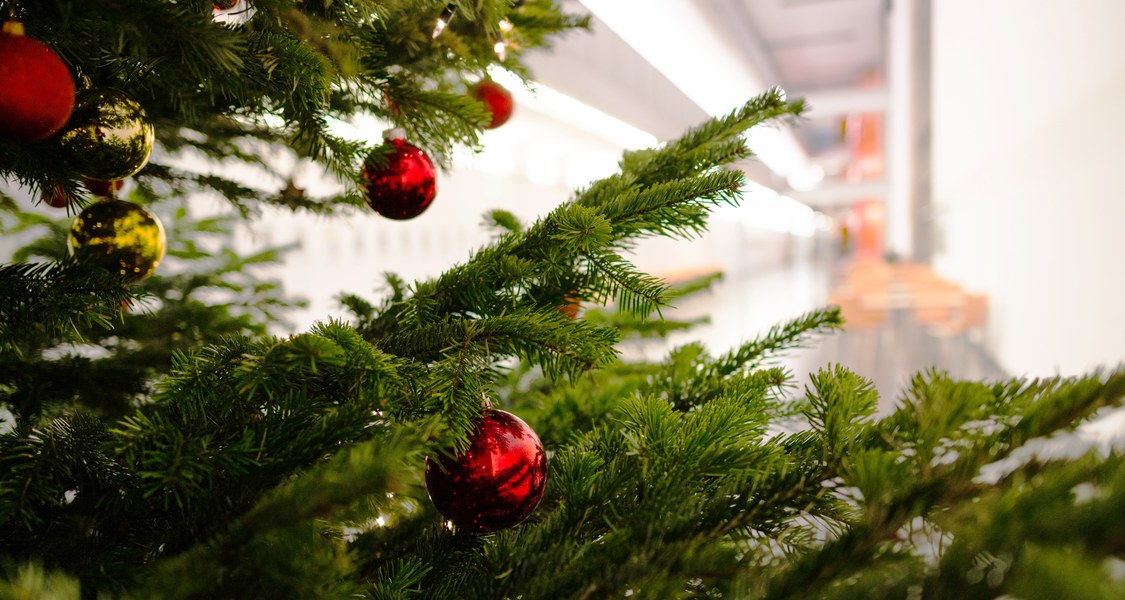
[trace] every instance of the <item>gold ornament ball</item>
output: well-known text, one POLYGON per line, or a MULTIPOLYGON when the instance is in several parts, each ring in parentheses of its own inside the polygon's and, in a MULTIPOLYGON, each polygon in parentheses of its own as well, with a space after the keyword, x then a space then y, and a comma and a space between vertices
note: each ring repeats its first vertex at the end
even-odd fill
POLYGON ((121 91, 110 88, 93 88, 80 91, 76 98, 75 108, 69 121, 60 134, 60 144, 70 166, 82 177, 100 180, 115 180, 127 178, 139 171, 147 164, 154 145, 154 129, 141 106, 121 91))
POLYGON ((70 229, 68 243, 71 254, 81 260, 101 266, 134 282, 147 278, 155 271, 165 253, 166 238, 164 229, 159 219, 149 211, 135 204, 119 200, 104 200, 90 205, 77 216, 70 229))

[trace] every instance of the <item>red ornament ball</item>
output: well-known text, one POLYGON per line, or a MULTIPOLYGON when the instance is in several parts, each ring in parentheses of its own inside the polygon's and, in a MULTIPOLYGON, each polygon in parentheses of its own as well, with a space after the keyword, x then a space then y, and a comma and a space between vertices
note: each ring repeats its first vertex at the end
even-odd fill
POLYGON ((0 36, 0 137, 17 142, 39 141, 53 135, 66 123, 72 112, 75 100, 75 85, 69 70, 55 52, 42 43, 24 35, 22 23, 7 21, 0 36))
POLYGON ((471 532, 486 533, 514 526, 525 519, 538 505, 544 493, 547 477, 547 456, 539 439, 533 430, 519 418, 504 411, 487 409, 467 451, 454 460, 444 457, 437 460, 426 459, 426 482, 430 497, 440 513, 459 527, 471 532))
POLYGON ((115 196, 116 192, 122 189, 124 181, 120 179, 116 180, 100 180, 87 178, 83 180, 85 186, 90 192, 96 196, 109 198, 115 196))
POLYGON ((63 186, 56 184, 52 189, 43 193, 42 198, 43 202, 49 206, 56 208, 65 208, 70 204, 71 198, 63 186))
POLYGON ((566 303, 556 308, 567 316, 570 320, 575 320, 581 308, 581 299, 572 292, 564 295, 563 301, 566 303))
POLYGON ((514 105, 511 93, 505 88, 491 80, 486 79, 479 82, 472 89, 472 94, 475 99, 485 104, 492 116, 491 120, 487 128, 492 129, 499 127, 508 121, 513 111, 514 105))
POLYGON ((241 25, 247 22, 256 14, 256 10, 252 4, 248 1, 240 0, 213 0, 213 18, 215 22, 231 26, 236 26, 241 25))
POLYGON ((436 171, 430 159, 419 149, 401 139, 394 139, 387 142, 382 149, 374 151, 364 165, 363 174, 366 180, 365 193, 367 202, 373 210, 385 217, 397 220, 412 219, 425 211, 432 202, 436 193, 436 171), (383 166, 378 166, 380 154, 386 157, 383 166), (390 150, 389 154, 384 154, 386 150, 390 150))

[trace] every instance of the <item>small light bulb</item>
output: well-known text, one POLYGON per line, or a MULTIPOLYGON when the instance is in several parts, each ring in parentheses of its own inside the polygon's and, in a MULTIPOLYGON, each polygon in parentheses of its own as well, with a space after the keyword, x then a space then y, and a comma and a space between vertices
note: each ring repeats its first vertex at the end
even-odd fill
POLYGON ((495 42, 493 48, 500 61, 506 60, 507 49, 507 45, 500 35, 498 34, 495 42))
POLYGON ((437 38, 444 30, 448 25, 452 18, 456 9, 456 5, 452 4, 448 4, 442 11, 437 20, 432 34, 432 38, 437 38))
POLYGON ((499 23, 500 30, 506 33, 512 31, 513 27, 512 23, 506 19, 502 19, 499 23))
POLYGON ((432 34, 432 38, 437 38, 447 26, 448 22, 444 20, 439 17, 437 21, 434 29, 432 34))

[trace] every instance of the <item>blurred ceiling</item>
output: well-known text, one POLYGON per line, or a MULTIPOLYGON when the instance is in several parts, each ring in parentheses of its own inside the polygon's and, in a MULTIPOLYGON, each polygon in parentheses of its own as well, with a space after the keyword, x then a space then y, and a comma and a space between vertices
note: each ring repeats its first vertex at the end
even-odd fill
POLYGON ((887 0, 714 0, 693 3, 713 18, 716 27, 735 39, 746 54, 764 73, 776 76, 785 86, 796 89, 832 89, 856 87, 881 74, 884 66, 884 47, 882 13, 887 0))
POLYGON ((888 0, 712 0, 692 3, 708 16, 717 31, 735 41, 737 46, 767 80, 775 82, 794 95, 808 98, 813 108, 808 123, 796 130, 808 154, 814 156, 833 149, 839 142, 841 117, 859 112, 880 111, 886 106, 883 87, 886 43, 883 22, 883 12, 888 0))
POLYGON ((552 52, 532 55, 528 61, 537 80, 663 139, 672 138, 717 110, 706 95, 736 92, 744 98, 771 85, 780 85, 792 96, 805 97, 813 108, 802 122, 788 134, 802 150, 808 165, 824 169, 827 177, 811 190, 793 190, 789 180, 758 167, 748 169, 753 179, 827 211, 880 193, 882 181, 849 176, 848 167, 856 160, 854 140, 845 135, 844 119, 865 114, 879 119, 886 106, 885 71, 887 47, 884 16, 892 0, 584 0, 568 0, 563 4, 569 11, 593 13, 592 34, 566 37, 552 52), (703 71, 718 69, 703 82, 684 75, 685 71, 703 71), (669 48, 681 57, 682 65, 670 64, 669 48))

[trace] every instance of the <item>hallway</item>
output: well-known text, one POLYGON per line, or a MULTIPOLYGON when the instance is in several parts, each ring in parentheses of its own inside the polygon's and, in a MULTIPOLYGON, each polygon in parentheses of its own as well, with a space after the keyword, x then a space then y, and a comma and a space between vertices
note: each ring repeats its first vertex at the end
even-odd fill
MULTIPOLYGON (((841 364, 872 380, 880 393, 880 412, 889 412, 914 373, 935 367, 957 378, 976 380, 996 380, 1006 375, 978 342, 979 332, 976 328, 958 332, 939 333, 937 327, 921 322, 909 306, 888 309, 880 323, 846 323, 844 331, 815 339, 805 347, 788 352, 777 362, 793 374, 797 394, 809 381, 809 374, 832 363, 841 364)), ((625 344, 625 356, 654 360, 671 348, 697 339, 715 354, 723 352, 779 323, 830 303, 833 289, 840 284, 851 259, 823 258, 796 259, 789 265, 776 265, 730 274, 710 290, 685 299, 676 309, 665 313, 670 318, 687 320, 710 315, 710 322, 686 331, 673 333, 667 339, 637 340, 625 344)))

